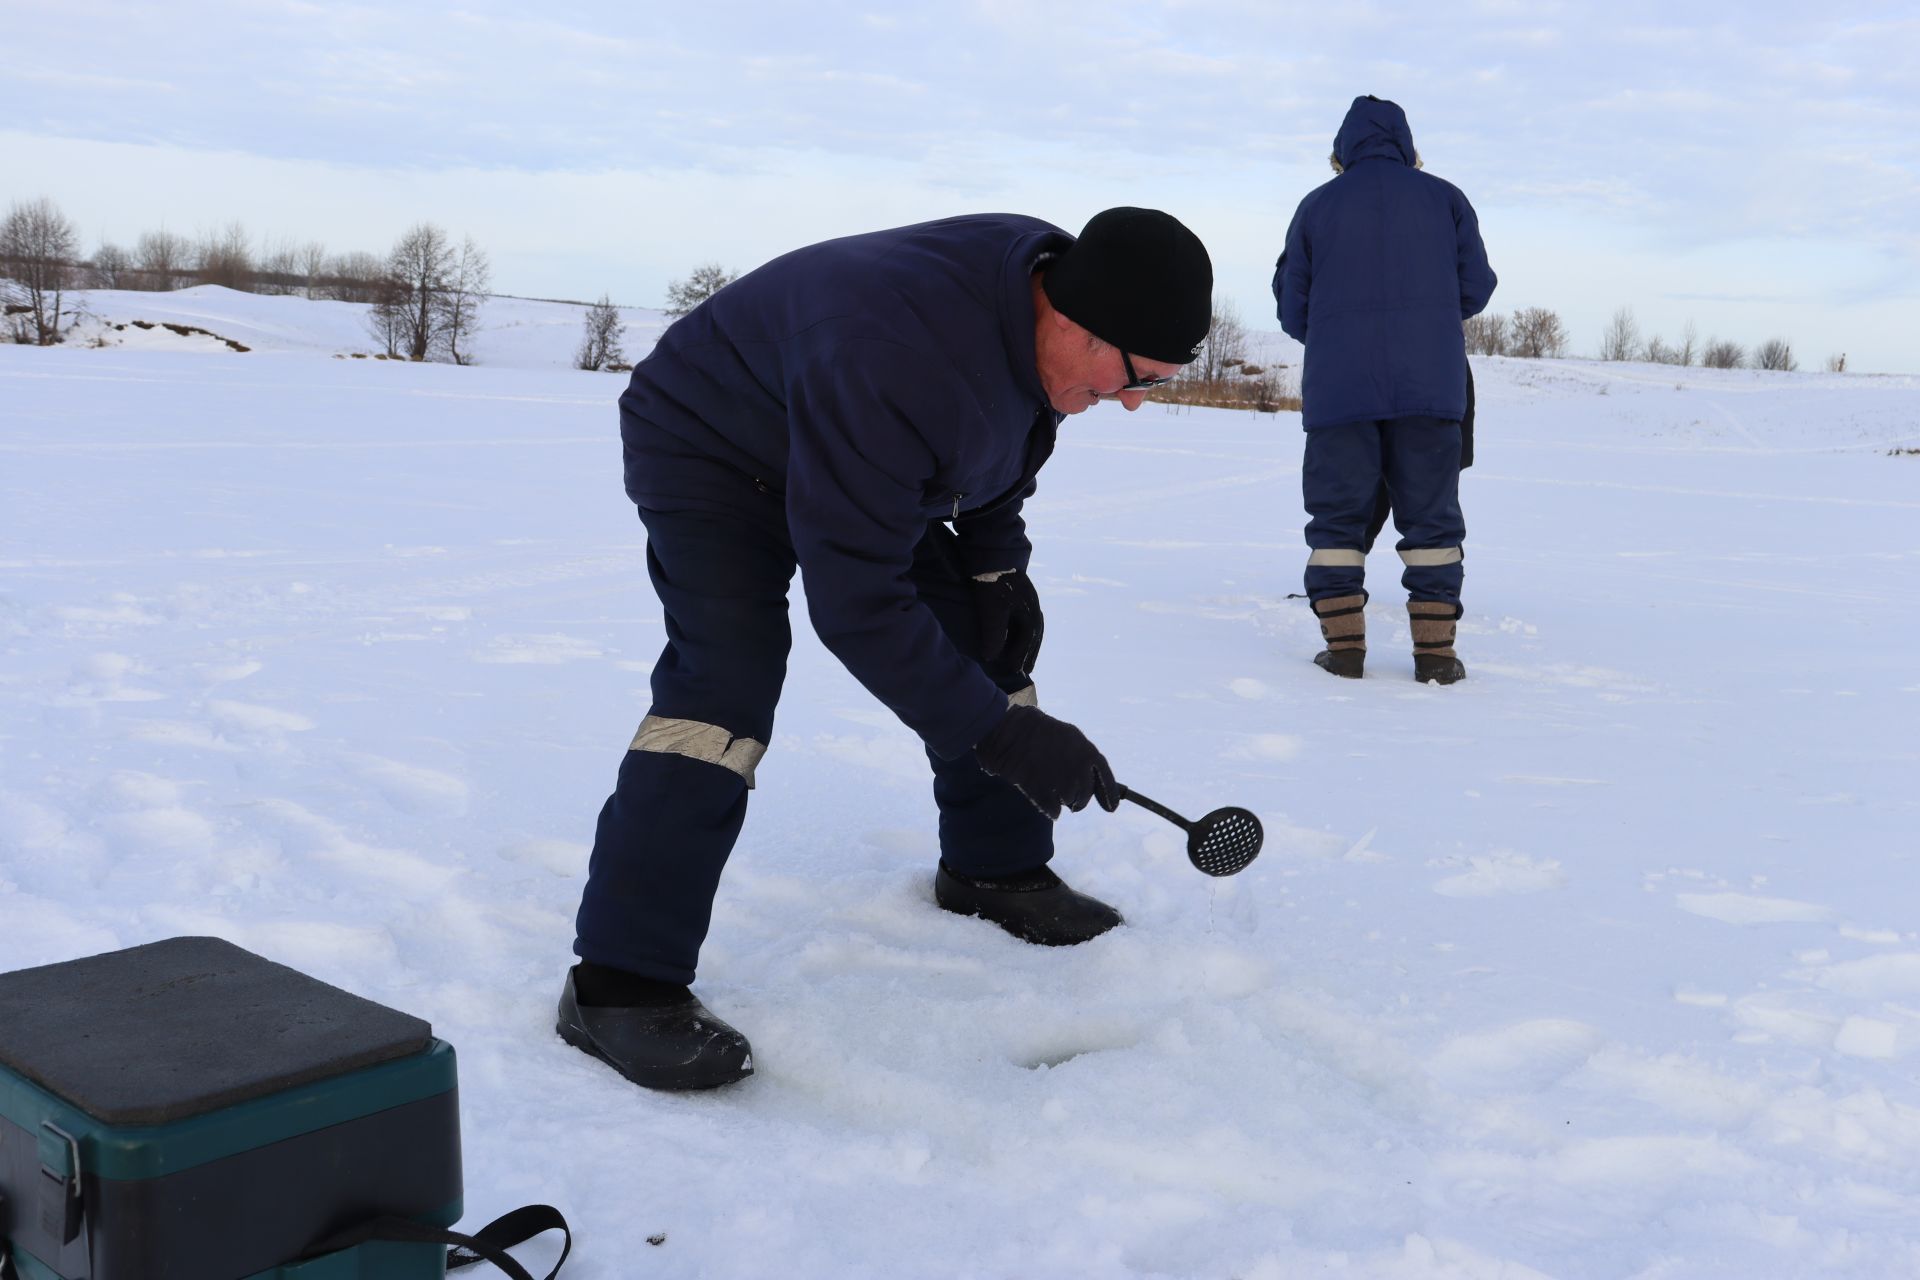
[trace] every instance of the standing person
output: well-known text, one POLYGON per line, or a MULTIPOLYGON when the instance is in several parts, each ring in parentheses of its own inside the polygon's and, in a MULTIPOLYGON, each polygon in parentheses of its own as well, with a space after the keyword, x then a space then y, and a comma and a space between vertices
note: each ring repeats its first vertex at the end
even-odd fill
POLYGON ((1460 604, 1465 526, 1458 495, 1463 419, 1468 413, 1468 374, 1462 322, 1485 308, 1497 284, 1468 198, 1449 183, 1424 173, 1402 108, 1371 95, 1354 99, 1335 140, 1331 161, 1336 177, 1304 197, 1294 214, 1272 284, 1283 329, 1306 347, 1302 391, 1306 439, 1303 473, 1309 555, 1304 584, 1327 645, 1314 662, 1337 676, 1362 677, 1365 655, 1364 572, 1369 520, 1383 485, 1391 502, 1413 635, 1415 679, 1450 685, 1467 674, 1453 647, 1460 604))
POLYGON ((1044 632, 1022 512, 1063 418, 1112 397, 1130 411, 1196 355, 1210 325, 1212 271, 1204 246, 1182 223, 1159 211, 1117 207, 1096 215, 1077 238, 1030 216, 972 215, 824 242, 784 255, 722 289, 666 331, 620 399, 626 489, 648 531, 648 571, 664 610, 668 642, 652 673, 652 701, 600 816, 557 1025, 561 1036, 647 1088, 689 1089, 722 1085, 752 1072, 748 1040, 708 1011, 690 990, 723 867, 741 829, 757 766, 769 743, 790 642, 786 594, 796 568, 803 575, 810 619, 828 650, 926 743, 942 850, 933 888, 940 908, 987 919, 1028 942, 1072 946, 1123 923, 1113 907, 1068 888, 1050 868, 1053 823, 1063 809, 1117 808, 1119 791, 1105 758, 1077 728, 1038 709, 1031 675, 1044 632))

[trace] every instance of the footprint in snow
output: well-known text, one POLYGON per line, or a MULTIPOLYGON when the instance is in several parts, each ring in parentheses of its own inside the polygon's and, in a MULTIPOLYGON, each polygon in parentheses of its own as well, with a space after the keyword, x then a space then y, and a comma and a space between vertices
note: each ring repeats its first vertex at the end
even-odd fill
POLYGON ((1490 1094, 1541 1091, 1584 1065, 1603 1047, 1604 1037, 1590 1025, 1567 1019, 1535 1019, 1493 1031, 1456 1037, 1443 1046, 1428 1063, 1429 1074, 1440 1084, 1460 1092, 1490 1094))
POLYGON ((191 855, 203 855, 213 852, 217 832, 212 823, 202 815, 183 806, 171 805, 135 810, 115 815, 104 821, 103 826, 120 836, 129 851, 191 855))
POLYGON ((1803 922, 1824 922, 1832 919, 1833 913, 1828 907, 1793 900, 1762 897, 1734 892, 1682 893, 1676 895, 1676 904, 1681 910, 1720 922, 1740 925, 1803 922))
POLYGON ((76 665, 69 679, 66 693, 55 700, 62 705, 90 705, 107 702, 155 701, 167 697, 164 693, 125 684, 127 677, 141 673, 145 670, 135 658, 116 653, 95 653, 76 665))
POLYGON ((49 611, 51 616, 67 624, 84 627, 152 626, 165 622, 164 617, 148 609, 138 597, 124 593, 114 593, 102 604, 79 606, 56 606, 49 611))
POLYGON ((1278 733, 1247 734, 1240 743, 1223 753, 1224 758, 1273 762, 1286 762, 1296 760, 1304 749, 1304 740, 1298 736, 1278 733))
POLYGON ((239 753, 243 748, 227 740, 203 723, 168 720, 142 720, 129 723, 124 732, 128 740, 168 747, 176 747, 194 750, 239 753))
POLYGON ((264 669, 264 664, 251 658, 232 661, 198 664, 196 668, 208 685, 232 683, 249 678, 264 669))
POLYGON ((584 876, 591 852, 590 846, 574 841, 546 838, 531 838, 503 846, 498 854, 504 860, 538 868, 560 877, 569 878, 584 876))
POLYGON ((1920 953, 1904 952, 1883 955, 1796 971, 1793 976, 1829 991, 1862 1000, 1898 1002, 1910 1002, 1920 996, 1920 953))
POLYGON ((216 699, 208 701, 207 708, 213 719, 226 729, 243 733, 272 734, 309 731, 315 728, 315 722, 301 714, 267 706, 230 700, 216 699))
POLYGON ((484 664, 511 664, 558 665, 573 661, 601 657, 604 652, 599 646, 587 641, 559 634, 505 635, 493 637, 486 648, 472 653, 473 661, 484 664))
POLYGON ((1432 891, 1443 896, 1462 898, 1533 893, 1564 886, 1568 880, 1557 860, 1532 858, 1518 853, 1496 852, 1490 854, 1432 860, 1427 865, 1437 868, 1464 868, 1432 884, 1432 891))
POLYGON ((449 773, 371 755, 355 755, 343 758, 342 767, 375 790, 393 807, 407 813, 459 815, 466 813, 470 789, 465 781, 449 773))

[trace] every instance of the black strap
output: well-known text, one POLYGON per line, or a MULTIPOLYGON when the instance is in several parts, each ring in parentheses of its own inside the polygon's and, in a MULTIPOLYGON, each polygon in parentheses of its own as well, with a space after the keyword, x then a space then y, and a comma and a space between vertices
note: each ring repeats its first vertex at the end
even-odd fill
POLYGON ((302 1256, 304 1260, 374 1241, 452 1245, 446 1266, 449 1271, 488 1260, 514 1280, 533 1280, 530 1272, 505 1251, 549 1230, 559 1229, 565 1238, 561 1254, 544 1280, 555 1280, 573 1245, 569 1226, 558 1210, 548 1205, 530 1205, 508 1212, 471 1235, 401 1217, 382 1217, 369 1220, 328 1237, 309 1247, 302 1256))
POLYGON ((564 1234, 563 1250, 545 1280, 553 1280, 570 1252, 572 1241, 568 1223, 556 1208, 546 1205, 529 1205, 504 1214, 474 1234, 473 1245, 453 1248, 448 1255, 447 1270, 453 1270, 490 1260, 506 1269, 501 1260, 505 1250, 525 1242, 549 1230, 557 1229, 564 1234))

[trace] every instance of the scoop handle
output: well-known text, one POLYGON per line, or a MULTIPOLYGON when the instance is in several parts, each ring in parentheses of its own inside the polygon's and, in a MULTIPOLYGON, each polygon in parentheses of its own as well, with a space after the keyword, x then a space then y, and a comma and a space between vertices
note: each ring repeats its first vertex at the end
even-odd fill
POLYGON ((1195 825, 1173 811, 1132 789, 1123 785, 1119 788, 1121 798, 1132 802, 1178 826, 1191 834, 1195 825))

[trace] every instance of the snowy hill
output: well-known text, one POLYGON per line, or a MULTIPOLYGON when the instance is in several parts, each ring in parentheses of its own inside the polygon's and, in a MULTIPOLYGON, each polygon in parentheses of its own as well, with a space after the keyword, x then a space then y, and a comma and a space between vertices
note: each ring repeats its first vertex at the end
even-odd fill
MULTIPOLYGON (((369 329, 365 304, 248 294, 212 285, 166 293, 90 290, 69 296, 81 318, 67 345, 109 349, 229 352, 228 339, 256 352, 371 356, 384 350, 369 329), (166 325, 206 331, 178 333, 166 325)), ((529 369, 571 369, 582 335, 585 305, 492 296, 484 302, 471 351, 476 365, 529 369)), ((619 308, 626 329, 625 346, 629 361, 643 355, 670 321, 662 312, 644 308, 619 308)))
MULTIPOLYGON (((650 1096, 560 1043, 551 1026, 594 819, 639 716, 662 633, 637 523, 620 490, 615 377, 568 369, 579 309, 496 299, 474 369, 330 358, 373 346, 350 308, 205 290, 88 299, 115 346, 0 351, 0 971, 186 933, 215 934, 426 1019, 460 1050, 469 1226, 531 1199, 558 1203, 576 1225, 575 1280, 645 1277, 1501 1277, 1885 1277, 1920 1273, 1920 793, 1914 785, 1920 710, 1920 380, 1478 359, 1479 460, 1462 485, 1469 527, 1463 685, 1415 686, 1391 549, 1373 556, 1369 678, 1337 683, 1310 665, 1318 632, 1300 600, 1299 418, 1103 406, 1070 422, 1029 513, 1048 628, 1038 676, 1044 704, 1088 730, 1127 782, 1188 813, 1244 803, 1267 824, 1263 857, 1231 881, 1197 876, 1171 827, 1137 810, 1064 818, 1056 867, 1127 913, 1127 928, 1070 953, 1040 950, 932 907, 933 811, 919 746, 799 628, 781 721, 720 897, 698 991, 754 1040, 759 1075, 713 1096, 650 1096), (133 319, 196 325, 253 350, 147 331, 110 328, 133 319)), ((640 354, 660 318, 636 311, 628 353, 640 354)))

